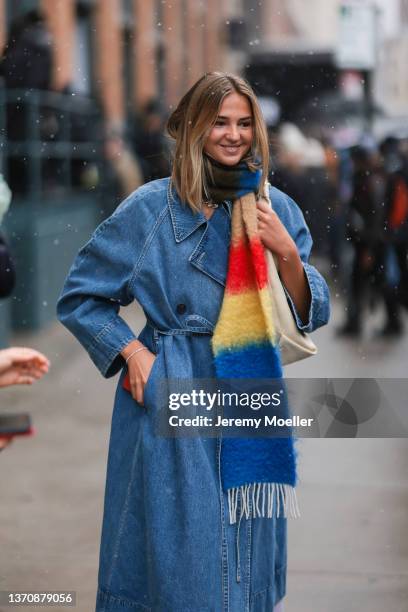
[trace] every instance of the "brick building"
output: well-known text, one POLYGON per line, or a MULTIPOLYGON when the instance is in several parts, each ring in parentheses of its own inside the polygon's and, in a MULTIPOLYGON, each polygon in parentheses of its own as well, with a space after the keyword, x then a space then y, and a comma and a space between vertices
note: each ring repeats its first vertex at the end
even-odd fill
POLYGON ((22 0, 18 2, 11 0, 0 0, 0 47, 4 45, 10 23, 24 12, 34 8, 40 8, 46 17, 53 41, 53 84, 58 91, 68 85, 85 94, 96 96, 101 102, 107 122, 116 125, 123 122, 128 111, 138 109, 150 98, 159 98, 169 110, 184 92, 203 72, 215 69, 240 71, 243 53, 230 48, 230 20, 237 21, 243 10, 241 0, 126 0, 22 0))

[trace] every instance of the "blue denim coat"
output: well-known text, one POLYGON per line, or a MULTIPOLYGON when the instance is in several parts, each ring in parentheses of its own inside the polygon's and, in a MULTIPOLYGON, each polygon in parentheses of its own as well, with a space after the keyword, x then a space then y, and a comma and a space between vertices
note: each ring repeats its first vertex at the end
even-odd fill
MULTIPOLYGON (((285 593, 286 569, 286 518, 244 520, 238 525, 229 525, 226 497, 221 488, 220 471, 221 440, 217 438, 160 438, 153 435, 151 416, 156 409, 152 391, 160 378, 214 377, 210 338, 218 316, 224 290, 230 234, 231 202, 226 202, 216 210, 210 220, 184 206, 167 178, 148 183, 129 196, 107 220, 98 227, 89 242, 81 249, 70 271, 58 304, 58 318, 80 341, 103 376, 110 377, 121 371, 116 393, 111 430, 100 557, 96 612, 270 612, 285 593), (146 325, 138 338, 157 356, 145 388, 145 408, 140 407, 121 386, 126 369, 119 353, 136 336, 119 314, 119 308, 130 304, 138 300, 146 316, 146 325)), ((326 283, 318 271, 307 262, 313 242, 300 209, 287 195, 271 187, 270 195, 274 209, 297 244, 309 284, 312 298, 308 321, 303 324, 288 296, 299 328, 309 332, 327 323, 329 316, 329 295, 326 283)))

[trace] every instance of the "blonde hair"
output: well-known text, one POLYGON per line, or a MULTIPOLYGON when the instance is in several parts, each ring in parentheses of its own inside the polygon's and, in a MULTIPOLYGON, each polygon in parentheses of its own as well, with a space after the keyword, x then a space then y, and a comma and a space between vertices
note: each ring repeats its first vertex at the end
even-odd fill
POLYGON ((209 192, 205 173, 210 171, 209 163, 203 154, 203 150, 206 139, 218 116, 221 105, 225 97, 233 92, 247 97, 251 107, 253 120, 253 139, 251 149, 251 157, 254 162, 247 165, 252 169, 256 168, 255 160, 259 160, 262 169, 261 186, 267 178, 269 167, 269 151, 267 130, 257 98, 252 88, 247 81, 238 76, 220 72, 211 72, 203 75, 187 92, 180 101, 177 107, 168 119, 167 130, 169 134, 175 141, 175 146, 171 180, 182 201, 187 203, 195 212, 201 209, 203 194, 209 192))

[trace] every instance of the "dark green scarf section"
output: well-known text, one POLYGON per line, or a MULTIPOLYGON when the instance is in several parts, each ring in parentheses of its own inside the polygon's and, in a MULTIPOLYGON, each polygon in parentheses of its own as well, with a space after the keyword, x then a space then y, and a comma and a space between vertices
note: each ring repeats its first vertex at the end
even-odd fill
POLYGON ((204 193, 204 199, 217 203, 229 200, 233 201, 252 191, 257 195, 259 190, 262 173, 261 165, 254 162, 252 156, 248 156, 235 165, 231 166, 223 164, 204 154, 204 160, 206 180, 208 187, 208 193, 204 193), (257 169, 252 171, 251 166, 257 169))

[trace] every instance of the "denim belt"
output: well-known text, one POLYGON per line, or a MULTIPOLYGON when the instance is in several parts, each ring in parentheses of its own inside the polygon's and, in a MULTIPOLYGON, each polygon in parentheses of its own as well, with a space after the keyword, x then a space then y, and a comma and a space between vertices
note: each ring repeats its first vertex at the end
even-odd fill
POLYGON ((146 321, 147 326, 151 328, 153 332, 155 341, 157 340, 160 334, 163 335, 182 335, 189 336, 197 334, 209 335, 212 336, 214 331, 206 325, 195 326, 191 326, 184 328, 175 328, 164 330, 158 328, 154 323, 149 320, 146 321))

